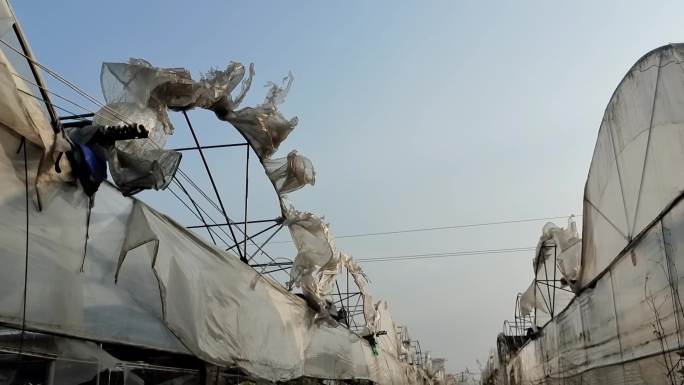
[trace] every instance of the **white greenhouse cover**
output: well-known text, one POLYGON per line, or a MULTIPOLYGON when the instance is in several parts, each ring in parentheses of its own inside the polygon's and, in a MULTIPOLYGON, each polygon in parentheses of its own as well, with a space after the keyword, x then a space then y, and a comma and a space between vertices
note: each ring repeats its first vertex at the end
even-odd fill
POLYGON ((680 44, 671 44, 652 51, 645 55, 632 67, 614 92, 603 117, 585 189, 584 204, 583 248, 581 286, 585 286, 597 277, 609 265, 631 240, 636 238, 684 189, 684 136, 682 132, 684 125, 684 46, 680 44))

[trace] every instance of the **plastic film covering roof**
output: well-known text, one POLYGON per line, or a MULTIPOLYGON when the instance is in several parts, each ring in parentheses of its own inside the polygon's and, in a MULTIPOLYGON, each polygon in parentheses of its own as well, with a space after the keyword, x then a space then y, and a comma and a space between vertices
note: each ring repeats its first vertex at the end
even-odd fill
POLYGON ((584 200, 583 252, 581 285, 585 286, 597 277, 635 237, 643 231, 684 189, 684 170, 681 166, 684 161, 684 137, 681 132, 684 127, 684 45, 672 44, 654 50, 646 54, 632 67, 616 89, 607 107, 601 123, 585 189, 584 200))

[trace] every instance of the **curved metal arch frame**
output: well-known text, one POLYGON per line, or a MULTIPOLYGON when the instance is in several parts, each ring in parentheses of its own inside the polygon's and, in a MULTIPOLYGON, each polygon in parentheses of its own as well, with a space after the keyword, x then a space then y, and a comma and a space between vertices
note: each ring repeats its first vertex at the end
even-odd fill
MULTIPOLYGON (((227 247, 227 251, 236 249, 241 260, 251 266, 260 274, 270 276, 274 273, 283 271, 287 272, 293 267, 293 261, 282 257, 272 257, 263 249, 280 231, 284 226, 285 209, 283 201, 278 194, 274 182, 268 178, 272 186, 281 211, 280 216, 272 219, 250 220, 248 215, 249 199, 249 177, 250 151, 254 153, 265 171, 264 161, 244 134, 235 128, 245 141, 238 143, 216 144, 202 144, 189 117, 188 110, 181 111, 193 138, 195 146, 191 147, 176 148, 175 151, 195 151, 199 153, 203 161, 205 171, 209 179, 225 220, 224 223, 211 224, 202 219, 201 210, 195 205, 196 214, 203 224, 186 226, 190 229, 205 228, 213 241, 216 245, 211 229, 217 227, 228 227, 233 235, 236 229, 243 234, 243 239, 239 240, 232 236, 234 244, 227 247), (245 167, 243 220, 238 222, 230 219, 228 212, 223 205, 220 191, 216 188, 211 169, 203 154, 205 149, 233 149, 246 146, 245 157, 245 167), (253 234, 249 234, 248 224, 266 223, 272 221, 272 225, 253 234), (255 263, 253 262, 258 253, 264 254, 269 261, 255 263), (268 233, 267 238, 260 244, 255 243, 255 238, 268 233), (257 250, 250 254, 247 247, 248 242, 255 246, 257 250), (239 225, 243 226, 241 230, 239 225)), ((344 276, 339 273, 335 283, 335 290, 330 294, 332 302, 340 311, 344 310, 346 317, 345 324, 353 331, 359 333, 363 330, 366 324, 363 311, 362 293, 350 277, 350 272, 344 269, 344 276)))

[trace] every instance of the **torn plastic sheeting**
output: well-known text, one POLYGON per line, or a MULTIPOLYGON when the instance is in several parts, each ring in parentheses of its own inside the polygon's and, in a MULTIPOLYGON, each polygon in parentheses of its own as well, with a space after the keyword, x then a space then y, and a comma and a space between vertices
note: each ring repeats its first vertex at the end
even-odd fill
POLYGON ((324 301, 318 287, 318 279, 317 275, 319 268, 331 262, 335 256, 335 248, 333 239, 329 232, 328 224, 312 213, 300 212, 290 208, 285 211, 285 224, 287 225, 296 248, 298 252, 290 272, 289 288, 300 287, 304 295, 318 303, 323 307, 324 301))
POLYGON ((544 313, 549 315, 549 311, 543 299, 544 294, 541 291, 537 286, 537 284, 533 281, 529 287, 525 291, 521 296, 519 304, 520 310, 522 316, 526 316, 534 313, 535 308, 544 313))
MULTIPOLYGON (((136 202, 128 223, 127 238, 122 249, 119 265, 124 268, 130 259, 144 257, 153 270, 160 285, 164 324, 197 356, 209 362, 224 365, 237 364, 260 377, 275 380, 294 378, 302 375, 302 357, 300 349, 307 344, 307 331, 313 318, 302 301, 247 267, 237 258, 223 251, 209 246, 168 218, 136 202), (144 244, 153 246, 140 248, 144 244), (137 249, 141 251, 131 255, 137 249)), ((120 273, 119 280, 125 278, 120 273)))
POLYGON ((332 291, 332 286, 339 274, 345 269, 350 273, 361 294, 362 300, 363 312, 365 323, 365 329, 360 334, 365 335, 378 332, 377 325, 379 321, 379 316, 368 288, 368 279, 360 266, 354 262, 351 256, 341 252, 340 251, 336 257, 332 259, 318 270, 317 292, 321 297, 330 295, 332 291))
POLYGON ((536 271, 536 276, 542 276, 546 279, 552 279, 550 277, 564 281, 563 285, 569 285, 573 290, 577 290, 577 282, 579 277, 581 258, 581 240, 577 231, 574 216, 570 216, 568 220, 568 227, 562 228, 550 222, 546 223, 542 229, 542 234, 538 242, 533 260, 533 267, 536 271), (556 268, 552 267, 555 260, 556 268), (558 271, 553 272, 554 268, 558 271))
POLYGON ((566 250, 580 241, 574 220, 574 216, 570 216, 568 220, 568 227, 562 228, 551 222, 546 223, 542 228, 542 232, 536 248, 534 261, 532 266, 537 270, 542 266, 538 261, 539 257, 543 254, 543 261, 555 255, 558 256, 566 250))
POLYGON ((318 286, 322 295, 329 295, 332 291, 332 285, 339 274, 345 269, 355 278, 361 278, 365 282, 367 281, 367 277, 359 265, 355 263, 352 257, 340 251, 339 255, 332 259, 325 265, 321 267, 318 273, 318 286))
POLYGON ((287 120, 278 110, 268 107, 259 106, 255 108, 247 107, 218 118, 229 122, 245 136, 254 150, 256 151, 260 158, 267 159, 271 157, 278 149, 279 145, 283 142, 298 123, 297 117, 287 120))
POLYGON ((236 111, 251 85, 254 73, 253 64, 249 69, 249 75, 245 79, 245 67, 239 63, 230 63, 225 70, 211 70, 198 81, 194 81, 186 69, 158 68, 141 59, 131 59, 130 63, 104 63, 100 82, 108 104, 131 103, 151 109, 157 116, 160 126, 151 134, 156 138, 171 134, 173 129, 166 112, 166 108, 184 110, 197 107, 214 111, 219 119, 230 122, 245 136, 262 160, 269 158, 297 124, 297 118, 287 120, 277 109, 277 105, 282 103, 294 80, 291 74, 284 79, 282 87, 270 82, 265 102, 255 108, 248 107, 236 111), (243 87, 233 100, 232 92, 241 82, 243 87))
POLYGON ((581 240, 564 250, 557 257, 557 265, 559 270, 567 282, 574 288, 576 287, 576 283, 579 279, 582 244, 581 240))
MULTIPOLYGON (((140 109, 150 109, 155 116, 158 124, 146 126, 150 133, 150 137, 154 139, 160 148, 164 146, 166 136, 172 134, 173 128, 166 110, 167 106, 159 100, 153 92, 156 87, 168 82, 184 83, 191 84, 192 80, 188 71, 184 69, 166 69, 153 67, 150 63, 142 59, 132 59, 127 63, 103 63, 100 78, 102 90, 107 106, 106 110, 122 109, 122 111, 140 109), (163 138, 163 141, 158 141, 158 138, 163 138)), ((103 125, 114 125, 117 123, 107 123, 103 125)), ((129 116, 116 113, 126 118, 129 116)))
POLYGON ((240 62, 230 62, 225 70, 212 69, 202 76, 200 81, 167 82, 157 87, 154 92, 156 97, 171 109, 178 110, 185 110, 197 107, 214 111, 219 114, 235 110, 242 101, 250 88, 254 74, 254 65, 250 64, 248 77, 245 79, 245 68, 240 62), (232 92, 242 82, 241 90, 233 100, 232 92))
POLYGON ((377 309, 377 305, 374 305, 372 296, 368 287, 369 280, 359 265, 354 262, 352 258, 342 253, 341 259, 343 259, 346 267, 350 273, 362 296, 362 305, 365 324, 365 328, 368 330, 363 330, 364 333, 375 333, 379 331, 378 326, 380 319, 380 314, 377 309))
POLYGON ((247 139, 260 158, 268 159, 278 150, 279 146, 287 137, 297 124, 299 120, 295 117, 288 120, 278 111, 277 106, 283 103, 285 98, 291 87, 294 77, 290 74, 283 79, 283 86, 271 82, 266 85, 270 87, 264 102, 255 108, 248 107, 238 110, 215 111, 219 119, 227 121, 234 125, 247 139))
POLYGON ((179 152, 167 150, 149 150, 142 153, 134 153, 121 150, 115 145, 110 153, 109 162, 109 168, 113 179, 124 195, 131 195, 146 189, 153 189, 158 190, 165 189, 171 182, 178 168, 182 156, 179 152))
POLYGON ((300 156, 296 150, 292 150, 286 157, 274 159, 264 159, 263 164, 267 175, 274 185, 279 194, 286 194, 297 190, 308 184, 315 185, 315 173, 313 165, 309 159, 301 155, 300 156))
MULTIPOLYGON (((315 321, 315 316, 301 299, 289 293, 266 277, 261 276, 244 265, 234 256, 208 245, 169 218, 153 211, 137 201, 127 224, 127 238, 123 247, 120 261, 122 268, 134 258, 143 257, 154 270, 161 287, 165 323, 194 354, 207 361, 223 365, 237 365, 258 377, 277 382, 303 376, 320 378, 347 379, 366 379, 385 384, 408 384, 405 371, 396 355, 396 343, 389 337, 395 335, 389 314, 385 318, 388 335, 380 337, 382 349, 379 357, 374 357, 368 343, 344 327, 330 327, 327 323, 315 321), (137 249, 143 251, 136 256, 128 254, 137 249), (138 246, 153 243, 154 247, 142 248, 138 246)), ((380 308, 387 311, 386 305, 380 308)))
POLYGON ((165 189, 171 182, 180 162, 181 156, 179 152, 163 149, 167 138, 173 131, 167 112, 167 106, 164 100, 160 100, 154 90, 159 86, 170 83, 192 85, 193 81, 185 69, 164 69, 152 67, 151 64, 141 59, 132 59, 127 63, 103 63, 101 75, 101 86, 107 105, 98 112, 94 120, 95 125, 114 126, 133 122, 144 126, 149 134, 148 139, 118 141, 109 152, 108 163, 114 181, 124 194, 131 195, 145 189, 165 189))

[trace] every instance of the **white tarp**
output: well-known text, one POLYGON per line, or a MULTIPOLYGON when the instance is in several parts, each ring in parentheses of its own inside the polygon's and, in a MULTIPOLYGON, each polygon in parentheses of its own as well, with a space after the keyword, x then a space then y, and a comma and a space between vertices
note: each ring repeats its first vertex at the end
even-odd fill
POLYGON ((293 265, 290 271, 290 280, 288 284, 288 288, 297 287, 301 288, 304 295, 308 298, 317 303, 317 307, 323 307, 323 296, 318 284, 318 270, 327 265, 332 266, 337 266, 337 252, 333 238, 329 231, 329 226, 323 219, 311 213, 298 211, 291 208, 285 211, 285 223, 288 227, 298 253, 294 259, 293 265))

